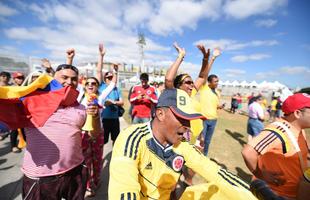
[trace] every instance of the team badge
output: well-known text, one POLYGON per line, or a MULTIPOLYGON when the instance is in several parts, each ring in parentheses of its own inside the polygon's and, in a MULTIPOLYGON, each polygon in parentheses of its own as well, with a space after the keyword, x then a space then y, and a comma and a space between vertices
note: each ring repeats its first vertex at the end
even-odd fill
POLYGON ((184 162, 184 158, 181 156, 177 156, 173 159, 172 164, 172 166, 174 170, 178 172, 182 169, 184 162))
POLYGON ((151 90, 147 90, 147 94, 149 95, 153 92, 151 90))

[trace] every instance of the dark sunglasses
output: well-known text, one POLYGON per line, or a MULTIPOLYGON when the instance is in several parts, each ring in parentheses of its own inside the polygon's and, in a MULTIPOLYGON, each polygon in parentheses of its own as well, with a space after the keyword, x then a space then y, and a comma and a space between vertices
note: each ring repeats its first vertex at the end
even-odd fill
POLYGON ((194 82, 192 81, 184 81, 183 83, 187 84, 188 85, 194 84, 194 82))
POLYGON ((88 86, 96 86, 99 85, 95 82, 86 82, 85 85, 88 86))
POLYGON ((66 64, 62 64, 58 66, 56 70, 57 71, 63 70, 66 69, 70 69, 74 71, 74 72, 78 74, 79 72, 77 68, 75 66, 66 64))

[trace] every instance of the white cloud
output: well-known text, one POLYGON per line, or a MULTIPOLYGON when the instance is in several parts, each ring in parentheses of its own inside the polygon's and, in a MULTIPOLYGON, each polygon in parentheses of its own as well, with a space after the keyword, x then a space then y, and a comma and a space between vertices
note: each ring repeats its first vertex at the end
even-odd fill
POLYGON ((266 19, 264 20, 257 20, 255 21, 255 25, 259 27, 264 27, 269 28, 275 26, 277 24, 277 20, 271 19, 266 19))
POLYGON ((131 4, 127 7, 125 8, 124 15, 124 19, 126 24, 130 26, 142 25, 140 24, 143 23, 148 19, 151 17, 152 9, 152 5, 150 5, 150 3, 146 1, 142 1, 135 4, 131 4))
POLYGON ((223 72, 224 72, 226 77, 239 77, 247 73, 246 72, 245 70, 230 68, 226 68, 228 69, 224 69, 223 72))
POLYGON ((256 73, 256 78, 259 79, 265 79, 267 80, 271 77, 277 76, 280 74, 274 71, 267 71, 265 72, 260 72, 256 73))
POLYGON ((304 75, 308 74, 310 78, 310 67, 302 66, 284 66, 286 67, 281 67, 279 70, 281 73, 289 75, 304 74, 304 75))
POLYGON ((165 35, 176 32, 180 34, 182 33, 184 28, 196 29, 198 21, 204 18, 209 18, 213 20, 218 18, 220 16, 221 0, 213 0, 201 1, 203 2, 184 0, 185 1, 174 0, 169 1, 161 1, 161 3, 158 10, 155 10, 153 16, 151 16, 149 21, 148 26, 151 32, 157 34, 161 35, 165 35))
POLYGON ((310 50, 310 44, 302 44, 301 47, 307 50, 310 50))
POLYGON ((235 40, 227 39, 211 40, 207 39, 204 39, 194 42, 195 45, 199 44, 203 44, 207 47, 210 48, 214 48, 219 47, 223 50, 230 51, 240 50, 249 47, 268 46, 273 46, 278 44, 278 41, 274 40, 255 40, 248 42, 240 42, 235 40))
POLYGON ((17 14, 18 12, 17 10, 6 5, 1 2, 0 3, 0 16, 3 17, 7 17, 12 16, 17 14))
MULTIPOLYGON (((137 24, 140 20, 144 20, 142 15, 135 18, 125 17, 127 21, 124 22, 122 9, 129 8, 136 4, 121 5, 122 2, 112 1, 99 2, 94 0, 85 1, 83 0, 75 4, 62 4, 58 3, 32 4, 27 7, 35 15, 44 22, 44 26, 27 28, 21 27, 16 27, 10 28, 4 31, 5 35, 9 38, 17 41, 32 40, 37 42, 50 52, 50 58, 58 60, 60 59, 64 60, 64 53, 66 49, 72 47, 76 49, 76 61, 83 61, 96 60, 98 51, 97 44, 103 41, 107 49, 106 59, 109 61, 116 61, 137 64, 140 60, 138 47, 136 43, 138 39, 134 28, 130 29, 124 24, 129 23, 137 24)), ((150 52, 157 51, 157 53, 168 51, 171 47, 165 47, 146 37, 146 42, 145 53, 150 52)), ((154 55, 149 57, 156 62, 154 55)), ((141 8, 146 6, 143 3, 141 8)))
POLYGON ((299 78, 307 77, 308 81, 309 80, 310 74, 310 67, 302 66, 284 66, 286 67, 281 67, 272 71, 269 71, 256 73, 256 78, 261 79, 267 79, 274 76, 281 76, 294 75, 298 75, 301 77, 299 78))
POLYGON ((238 19, 243 19, 251 16, 258 15, 265 15, 273 13, 277 8, 280 8, 287 5, 288 1, 289 0, 237 0, 227 0, 224 6, 224 11, 225 13, 228 17, 232 17, 238 19))
POLYGON ((271 56, 267 54, 253 54, 249 55, 238 55, 231 58, 232 61, 235 62, 244 62, 254 60, 260 60, 268 58, 272 57, 271 56))

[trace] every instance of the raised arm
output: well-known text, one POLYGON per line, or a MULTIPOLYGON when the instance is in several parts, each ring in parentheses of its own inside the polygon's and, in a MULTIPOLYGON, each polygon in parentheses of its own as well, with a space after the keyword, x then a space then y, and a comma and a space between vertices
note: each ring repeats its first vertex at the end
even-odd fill
POLYGON ((214 48, 212 55, 212 56, 208 65, 209 70, 210 70, 216 58, 221 55, 221 51, 220 48, 214 48))
POLYGON ((103 62, 103 58, 106 52, 106 50, 103 45, 102 43, 100 44, 99 45, 99 54, 98 59, 97 68, 96 72, 97 71, 96 75, 99 82, 101 83, 103 81, 102 78, 102 72, 103 62))
POLYGON ((41 61, 41 63, 42 61, 41 66, 45 68, 45 70, 49 75, 53 77, 55 73, 54 69, 53 69, 49 60, 45 58, 44 57, 41 61))
POLYGON ((176 42, 173 44, 175 48, 178 52, 178 56, 174 63, 171 65, 166 74, 165 79, 165 88, 172 88, 174 87, 173 83, 174 79, 175 78, 180 65, 181 64, 186 53, 184 48, 179 47, 177 43, 176 42))
POLYGON ((71 48, 67 50, 66 53, 67 57, 66 64, 71 65, 72 65, 74 56, 75 56, 75 50, 72 48, 71 48))
POLYGON ((198 46, 197 44, 197 48, 201 51, 203 55, 202 64, 199 75, 195 82, 195 88, 198 90, 205 82, 206 84, 207 77, 209 73, 211 67, 212 66, 208 64, 209 62, 210 49, 206 50, 204 46, 204 45, 199 44, 198 46))

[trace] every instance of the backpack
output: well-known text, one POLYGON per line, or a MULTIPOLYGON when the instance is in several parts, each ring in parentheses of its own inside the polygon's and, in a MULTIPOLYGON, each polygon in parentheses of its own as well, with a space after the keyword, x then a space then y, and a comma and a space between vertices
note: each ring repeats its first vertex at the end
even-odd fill
POLYGON ((278 102, 277 100, 276 109, 281 109, 282 108, 282 104, 279 100, 278 102))

